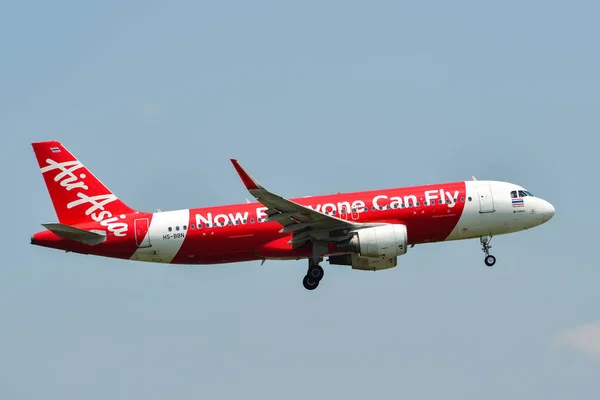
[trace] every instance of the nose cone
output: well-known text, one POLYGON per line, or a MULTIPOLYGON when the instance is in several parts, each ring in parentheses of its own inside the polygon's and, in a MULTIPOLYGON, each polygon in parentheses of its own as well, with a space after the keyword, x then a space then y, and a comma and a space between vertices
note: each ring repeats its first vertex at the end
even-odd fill
POLYGON ((544 200, 542 205, 540 209, 539 210, 543 218, 543 221, 546 222, 550 220, 554 215, 555 214, 555 210, 554 206, 550 203, 544 200))

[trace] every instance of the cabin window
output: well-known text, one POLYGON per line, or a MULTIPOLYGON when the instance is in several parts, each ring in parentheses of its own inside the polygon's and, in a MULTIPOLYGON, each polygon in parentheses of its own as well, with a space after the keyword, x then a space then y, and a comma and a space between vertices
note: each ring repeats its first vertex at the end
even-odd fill
POLYGON ((205 226, 206 228, 210 228, 212 226, 208 223, 206 223, 205 226))
POLYGON ((190 229, 194 230, 195 229, 195 225, 193 224, 191 224, 190 227, 190 229))
POLYGON ((183 228, 183 230, 187 230, 187 225, 184 225, 183 228))
POLYGON ((168 231, 171 232, 172 231, 172 227, 168 227, 168 231))
POLYGON ((254 218, 251 218, 250 221, 250 223, 254 223, 254 218))
POLYGON ((463 202, 465 201, 464 197, 461 197, 460 201, 463 202))
POLYGON ((176 231, 179 231, 180 227, 178 226, 176 226, 175 230, 176 228, 176 231))
POLYGON ((472 197, 469 196, 468 199, 469 202, 472 201, 472 197))

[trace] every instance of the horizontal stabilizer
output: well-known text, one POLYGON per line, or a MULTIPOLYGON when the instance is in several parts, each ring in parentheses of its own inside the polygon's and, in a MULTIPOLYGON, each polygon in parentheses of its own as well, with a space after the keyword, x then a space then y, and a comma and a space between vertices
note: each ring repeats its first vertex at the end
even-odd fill
POLYGON ((58 223, 47 223, 41 225, 61 238, 62 238, 90 245, 95 245, 101 243, 106 240, 106 233, 102 231, 89 231, 64 224, 58 223))

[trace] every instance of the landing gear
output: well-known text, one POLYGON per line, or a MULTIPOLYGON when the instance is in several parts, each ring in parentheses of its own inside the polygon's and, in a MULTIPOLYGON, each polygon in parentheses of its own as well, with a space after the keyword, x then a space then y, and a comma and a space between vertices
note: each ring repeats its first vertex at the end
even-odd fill
POLYGON ((307 273, 307 277, 314 281, 319 281, 323 278, 324 274, 324 270, 323 269, 320 265, 316 264, 310 266, 307 273))
POLYGON ((496 259, 493 255, 489 255, 485 257, 485 264, 490 267, 494 265, 496 261, 496 259))
POLYGON ((309 265, 307 273, 303 280, 303 284, 306 290, 313 290, 317 288, 324 274, 324 270, 318 263, 313 261, 314 260, 309 260, 309 265))
POLYGON ((484 237, 480 238, 482 249, 486 256, 484 260, 485 264, 489 267, 493 266, 496 262, 496 258, 492 255, 489 254, 489 250, 492 246, 490 245, 492 237, 492 236, 486 237, 488 236, 484 237))
POLYGON ((317 288, 319 283, 319 281, 312 281, 307 274, 303 279, 303 285, 305 289, 309 290, 313 290, 317 288))

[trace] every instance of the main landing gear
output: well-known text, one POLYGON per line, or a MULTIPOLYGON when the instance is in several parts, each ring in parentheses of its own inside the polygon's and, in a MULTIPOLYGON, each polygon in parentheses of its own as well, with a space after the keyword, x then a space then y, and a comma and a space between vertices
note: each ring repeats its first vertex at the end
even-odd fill
POLYGON ((303 284, 306 290, 313 290, 317 288, 322 278, 323 278, 324 272, 323 268, 319 264, 317 260, 316 262, 310 258, 308 262, 309 263, 308 270, 306 275, 303 280, 303 284))
POLYGON ((493 236, 486 236, 480 238, 481 243, 483 252, 485 253, 485 257, 484 261, 487 266, 489 267, 493 266, 496 262, 496 258, 492 255, 489 254, 489 250, 492 246, 490 245, 492 237, 493 236))

